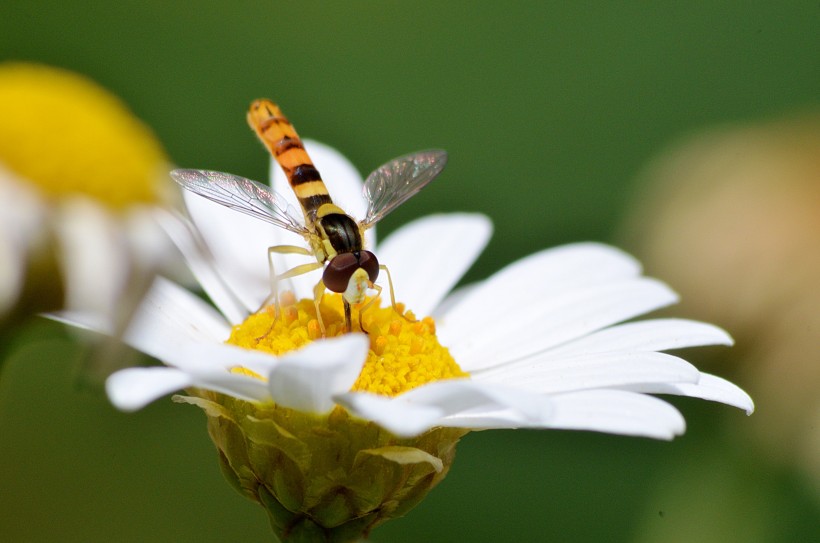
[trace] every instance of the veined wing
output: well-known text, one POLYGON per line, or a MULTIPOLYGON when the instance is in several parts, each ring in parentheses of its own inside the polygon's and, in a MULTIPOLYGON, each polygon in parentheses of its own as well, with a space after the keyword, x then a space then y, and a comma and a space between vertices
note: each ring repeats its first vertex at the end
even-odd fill
POLYGON ((303 219, 292 206, 288 206, 287 201, 268 187, 260 183, 232 174, 214 171, 187 169, 175 169, 170 174, 173 179, 185 189, 232 209, 307 237, 309 233, 303 223, 303 219))
POLYGON ((414 195, 441 173, 447 162, 447 153, 442 150, 428 150, 407 155, 397 158, 383 165, 370 174, 364 184, 364 196, 368 202, 368 206, 365 218, 360 224, 363 229, 371 227, 399 205, 414 195))

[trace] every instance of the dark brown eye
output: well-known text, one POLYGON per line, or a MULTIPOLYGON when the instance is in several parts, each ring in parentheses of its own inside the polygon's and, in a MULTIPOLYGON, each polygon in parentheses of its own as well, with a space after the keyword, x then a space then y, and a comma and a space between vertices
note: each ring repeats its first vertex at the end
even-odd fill
POLYGON ((359 260, 354 253, 340 253, 335 256, 324 270, 322 280, 326 287, 331 291, 338 293, 343 293, 347 288, 350 278, 355 271, 360 267, 359 260))
POLYGON ((375 255, 369 251, 361 251, 359 261, 359 265, 367 272, 370 282, 374 282, 377 280, 379 272, 379 264, 375 255))

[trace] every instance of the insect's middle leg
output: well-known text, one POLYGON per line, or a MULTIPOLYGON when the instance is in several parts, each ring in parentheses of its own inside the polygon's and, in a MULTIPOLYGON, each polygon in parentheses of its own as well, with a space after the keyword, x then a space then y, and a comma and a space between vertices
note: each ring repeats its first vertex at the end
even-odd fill
POLYGON ((278 276, 276 274, 273 258, 274 254, 296 254, 308 256, 314 255, 307 248, 291 245, 281 245, 269 247, 267 252, 270 277, 270 293, 257 311, 260 311, 272 303, 273 303, 275 316, 279 315, 278 281, 303 274, 319 268, 323 265, 321 262, 313 262, 297 266, 290 269, 278 276))

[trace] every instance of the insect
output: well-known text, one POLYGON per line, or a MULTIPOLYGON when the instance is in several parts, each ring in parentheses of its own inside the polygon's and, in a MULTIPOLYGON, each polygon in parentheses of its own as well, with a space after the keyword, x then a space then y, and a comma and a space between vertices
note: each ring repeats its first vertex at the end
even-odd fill
POLYGON ((367 203, 365 218, 358 222, 333 202, 319 173, 313 164, 295 130, 276 104, 269 100, 261 99, 252 102, 247 115, 248 123, 282 168, 301 206, 302 216, 288 204, 284 198, 265 185, 233 174, 204 170, 176 169, 170 175, 185 189, 225 206, 301 235, 308 246, 280 245, 269 247, 268 252, 271 280, 271 293, 260 310, 272 301, 278 314, 277 283, 283 279, 300 275, 324 267, 321 279, 314 288, 314 301, 318 320, 323 336, 326 330, 318 309, 325 289, 342 294, 347 330, 352 332, 351 305, 364 303, 367 289, 375 289, 378 295, 359 310, 360 314, 381 295, 382 288, 375 284, 381 269, 387 274, 392 305, 397 311, 390 272, 371 251, 364 249, 364 232, 405 201, 414 195, 440 174, 447 162, 447 153, 441 150, 429 150, 406 155, 390 161, 372 172, 364 182, 363 194, 367 203), (277 276, 274 269, 273 253, 312 255, 316 261, 297 266, 277 276))

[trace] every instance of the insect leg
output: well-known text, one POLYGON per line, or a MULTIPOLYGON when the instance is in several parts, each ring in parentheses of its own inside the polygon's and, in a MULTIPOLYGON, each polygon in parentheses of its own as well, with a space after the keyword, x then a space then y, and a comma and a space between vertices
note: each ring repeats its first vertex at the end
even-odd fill
POLYGON ((369 287, 377 291, 377 294, 362 306, 358 309, 359 317, 359 323, 361 331, 366 334, 369 334, 363 325, 362 318, 362 314, 372 305, 377 302, 382 292, 383 288, 375 283, 370 283, 369 287))
MULTIPOLYGON (((351 310, 351 306, 348 301, 343 299, 343 301, 347 331, 349 333, 351 333, 353 328, 352 321, 351 310)), ((362 327, 362 331, 366 333, 363 328, 362 327)), ((360 329, 361 327, 361 320, 360 322, 360 329)))
POLYGON ((318 321, 322 337, 325 337, 326 332, 321 315, 320 310, 320 305, 324 295, 325 291, 325 286, 322 280, 318 280, 320 281, 314 286, 314 304, 316 312, 317 321, 318 321))
MULTIPOLYGON (((379 269, 384 271, 386 273, 390 290, 390 294, 391 304, 392 308, 409 322, 417 322, 417 320, 409 318, 406 314, 398 310, 395 298, 394 289, 391 276, 389 270, 386 265, 381 264, 383 265, 379 265, 379 269)), ((381 292, 381 289, 378 290, 381 292)))
POLYGON ((273 254, 298 254, 308 256, 313 255, 310 251, 302 247, 290 245, 281 245, 269 247, 267 252, 269 267, 271 292, 257 311, 260 311, 271 303, 274 303, 274 313, 275 317, 279 315, 279 302, 277 288, 277 282, 281 279, 308 272, 322 265, 317 266, 297 273, 290 273, 297 269, 302 268, 302 266, 298 266, 277 277, 275 271, 275 266, 273 260, 273 254))
POLYGON ((296 276, 301 275, 320 268, 323 266, 323 262, 312 262, 296 266, 276 277, 277 280, 285 279, 296 276))

